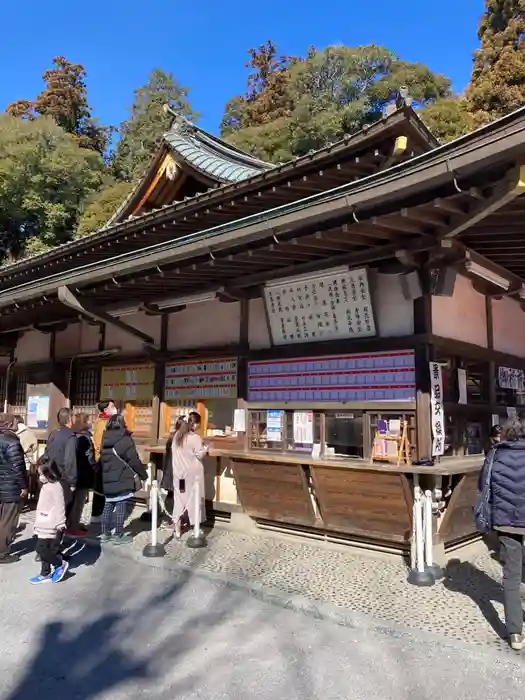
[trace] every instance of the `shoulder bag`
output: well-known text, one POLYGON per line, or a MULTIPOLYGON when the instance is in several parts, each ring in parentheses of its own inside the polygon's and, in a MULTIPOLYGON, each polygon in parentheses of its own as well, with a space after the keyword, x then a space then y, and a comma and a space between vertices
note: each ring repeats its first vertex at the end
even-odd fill
POLYGON ((114 446, 112 449, 113 453, 126 467, 132 471, 134 480, 134 490, 135 492, 139 491, 142 487, 142 481, 139 475, 135 471, 123 457, 119 455, 114 446))

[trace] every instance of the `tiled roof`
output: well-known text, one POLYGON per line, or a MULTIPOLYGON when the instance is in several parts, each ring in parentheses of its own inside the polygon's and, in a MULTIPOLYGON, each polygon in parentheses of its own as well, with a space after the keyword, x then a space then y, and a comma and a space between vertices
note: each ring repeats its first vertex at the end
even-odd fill
POLYGON ((216 181, 223 183, 232 183, 239 182, 271 169, 275 166, 255 158, 232 147, 221 140, 208 134, 199 128, 180 117, 176 117, 171 129, 164 137, 164 141, 176 155, 178 155, 191 167, 216 181))

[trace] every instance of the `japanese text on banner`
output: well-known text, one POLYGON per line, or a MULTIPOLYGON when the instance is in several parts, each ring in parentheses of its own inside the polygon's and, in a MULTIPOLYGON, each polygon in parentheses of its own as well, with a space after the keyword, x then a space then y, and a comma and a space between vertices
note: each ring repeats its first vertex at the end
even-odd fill
POLYGON ((429 366, 430 370, 430 385, 431 421, 433 438, 432 449, 432 456, 440 456, 444 454, 445 448, 445 418, 443 404, 443 392, 442 369, 440 364, 436 362, 431 362, 429 366))

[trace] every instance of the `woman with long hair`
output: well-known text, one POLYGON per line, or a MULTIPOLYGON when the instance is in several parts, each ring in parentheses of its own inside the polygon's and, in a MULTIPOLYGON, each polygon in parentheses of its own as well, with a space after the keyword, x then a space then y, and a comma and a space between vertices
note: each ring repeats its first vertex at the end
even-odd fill
POLYGON ((132 538, 123 532, 125 521, 130 509, 129 504, 133 494, 141 488, 141 482, 147 479, 147 472, 138 455, 131 433, 127 428, 124 418, 120 413, 109 417, 102 439, 100 458, 105 503, 102 518, 102 530, 101 541, 119 544, 131 542, 132 538))
POLYGON ((198 503, 200 522, 205 521, 204 494, 204 469, 202 460, 207 451, 207 447, 197 432, 201 422, 200 414, 192 411, 187 418, 181 416, 177 421, 171 448, 172 460, 174 500, 173 519, 175 527, 175 536, 178 540, 181 535, 181 524, 182 516, 187 513, 191 525, 195 525, 196 498, 200 499, 198 503))

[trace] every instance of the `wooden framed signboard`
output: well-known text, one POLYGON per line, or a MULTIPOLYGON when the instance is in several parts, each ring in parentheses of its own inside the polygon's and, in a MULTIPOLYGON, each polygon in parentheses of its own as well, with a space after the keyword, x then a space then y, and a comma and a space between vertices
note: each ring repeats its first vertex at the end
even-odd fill
POLYGON ((367 269, 336 268, 319 274, 286 279, 266 285, 264 293, 272 340, 275 345, 322 341, 334 339, 362 338, 376 336, 376 328, 370 292, 367 269))

